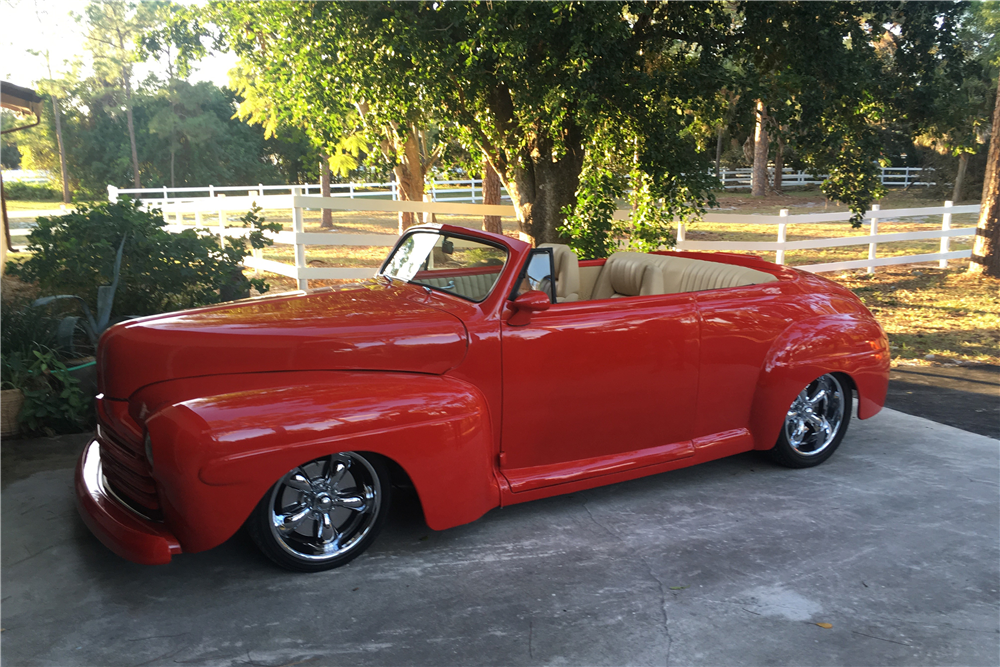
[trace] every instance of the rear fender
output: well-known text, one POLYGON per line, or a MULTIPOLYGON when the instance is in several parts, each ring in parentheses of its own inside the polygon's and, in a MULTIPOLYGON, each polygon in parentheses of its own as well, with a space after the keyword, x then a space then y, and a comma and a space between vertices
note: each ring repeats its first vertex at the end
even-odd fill
POLYGON ((373 452, 395 461, 406 471, 416 488, 429 526, 439 530, 475 520, 500 502, 495 478, 489 415, 484 398, 474 386, 454 378, 400 373, 348 372, 318 372, 314 373, 284 373, 173 381, 142 392, 134 400, 151 436, 154 468, 166 520, 186 552, 206 550, 226 540, 239 528, 268 489, 289 470, 312 459, 342 451, 373 452), (175 401, 163 400, 165 394, 190 395, 198 385, 204 395, 175 401))
POLYGON ((799 322, 785 330, 774 342, 765 360, 754 399, 750 422, 756 449, 768 450, 776 443, 787 410, 798 393, 812 381, 824 374, 839 373, 848 376, 858 393, 858 418, 865 419, 875 415, 884 405, 888 385, 889 363, 888 341, 880 326, 869 315, 852 313, 823 316, 799 322))

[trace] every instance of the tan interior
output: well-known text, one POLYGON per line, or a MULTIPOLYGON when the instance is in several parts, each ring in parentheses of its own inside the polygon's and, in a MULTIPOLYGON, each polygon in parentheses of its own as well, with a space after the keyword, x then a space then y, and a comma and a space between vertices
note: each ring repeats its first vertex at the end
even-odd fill
POLYGON ((580 299, 580 269, 578 259, 574 252, 567 246, 562 244, 540 244, 538 248, 551 248, 553 252, 554 269, 555 273, 557 302, 572 302, 580 299))
POLYGON ((569 301, 561 296, 569 289, 575 288, 577 300, 592 300, 661 294, 684 293, 766 283, 778 280, 773 274, 745 267, 712 261, 630 252, 615 253, 600 267, 579 267, 577 257, 568 247, 548 244, 544 247, 560 248, 556 262, 558 301, 569 301), (566 288, 559 283, 568 277, 566 288))

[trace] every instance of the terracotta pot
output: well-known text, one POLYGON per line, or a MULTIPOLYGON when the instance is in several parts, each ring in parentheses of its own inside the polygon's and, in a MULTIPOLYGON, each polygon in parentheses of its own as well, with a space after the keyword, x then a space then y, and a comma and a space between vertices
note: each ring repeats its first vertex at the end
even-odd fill
POLYGON ((24 396, 20 389, 0 390, 0 437, 10 437, 18 434, 19 430, 19 423, 17 418, 24 401, 24 396))

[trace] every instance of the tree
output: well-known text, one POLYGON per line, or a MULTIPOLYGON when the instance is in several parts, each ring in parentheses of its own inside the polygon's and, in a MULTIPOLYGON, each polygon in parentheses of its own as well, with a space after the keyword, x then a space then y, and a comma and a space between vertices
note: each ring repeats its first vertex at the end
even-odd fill
POLYGON ((711 182, 688 131, 690 101, 709 85, 714 69, 716 5, 679 5, 635 3, 217 3, 213 7, 243 65, 251 64, 256 96, 290 104, 273 112, 271 118, 308 123, 312 134, 330 143, 344 132, 347 106, 354 103, 371 141, 396 161, 397 179, 405 192, 413 183, 413 199, 422 189, 422 177, 439 156, 423 130, 433 118, 444 132, 455 132, 467 146, 485 154, 514 200, 522 233, 537 242, 564 241, 557 229, 575 203, 588 149, 601 154, 608 150, 652 179, 652 195, 665 201, 669 212, 691 211, 710 197, 711 182))
POLYGON ((964 200, 967 170, 970 156, 976 155, 988 136, 993 103, 993 89, 1000 67, 1000 47, 995 36, 1000 28, 1000 7, 995 3, 975 2, 960 18, 954 47, 963 55, 961 60, 950 58, 940 60, 927 77, 914 99, 907 100, 906 107, 912 118, 920 145, 929 145, 941 153, 957 157, 958 163, 953 184, 952 200, 956 201, 964 200))
MULTIPOLYGON (((363 134, 367 140, 364 152, 370 154, 369 145, 374 146, 384 160, 391 164, 401 200, 423 201, 425 175, 434 165, 441 154, 428 144, 427 121, 419 108, 414 107, 401 114, 379 115, 377 105, 367 95, 355 93, 364 88, 356 82, 366 65, 350 58, 321 57, 320 53, 335 53, 345 39, 343 9, 338 3, 265 3, 215 3, 208 15, 222 27, 225 41, 241 58, 239 66, 231 75, 232 84, 241 95, 240 118, 263 125, 268 138, 283 128, 296 128, 305 131, 319 151, 334 157, 351 154, 351 143, 363 134)), ((412 213, 400 213, 400 231, 417 221, 412 213)))
MULTIPOLYGON (((961 3, 838 2, 834 3, 797 2, 769 3, 743 1, 736 4, 732 16, 734 35, 726 51, 738 66, 732 84, 747 98, 758 100, 758 132, 770 131, 783 145, 786 140, 814 173, 829 173, 821 188, 832 199, 848 204, 857 227, 871 202, 883 193, 878 167, 884 163, 882 133, 888 121, 910 113, 931 73, 944 65, 954 70, 964 61, 954 44, 963 7, 961 3)), ((766 160, 766 150, 759 146, 754 161, 755 172, 765 168, 757 162, 766 160)), ((763 194, 755 183, 754 194, 763 194)))
POLYGON ((193 116, 178 107, 179 91, 190 71, 191 62, 205 56, 205 47, 200 40, 209 34, 200 24, 193 10, 171 2, 150 2, 143 6, 145 22, 151 26, 141 35, 136 38, 139 49, 138 57, 152 57, 165 63, 168 77, 166 88, 160 92, 169 100, 169 107, 161 111, 153 120, 150 127, 151 131, 168 135, 170 142, 170 185, 175 188, 175 155, 180 146, 180 135, 184 135, 188 140, 205 141, 214 133, 213 123, 214 117, 206 115, 193 116))
POLYGON ((1000 278, 1000 80, 998 82, 992 120, 992 128, 981 208, 969 271, 974 274, 981 274, 1000 278))
POLYGON ((124 94, 124 102, 131 153, 133 184, 137 189, 141 187, 140 172, 133 113, 133 65, 136 60, 137 42, 146 27, 146 12, 138 11, 135 4, 121 0, 101 0, 89 4, 85 11, 88 24, 87 37, 87 46, 94 58, 94 69, 101 78, 120 84, 124 94))

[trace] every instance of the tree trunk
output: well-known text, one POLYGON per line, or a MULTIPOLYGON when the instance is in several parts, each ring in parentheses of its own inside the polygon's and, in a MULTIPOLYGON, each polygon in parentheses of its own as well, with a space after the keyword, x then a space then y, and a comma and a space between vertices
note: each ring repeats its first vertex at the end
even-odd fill
POLYGON ((765 124, 767 119, 767 115, 762 100, 758 100, 756 104, 756 126, 754 136, 754 153, 752 177, 751 181, 752 189, 752 196, 757 197, 765 196, 767 187, 767 179, 768 136, 765 124))
POLYGON ((140 179, 133 116, 132 107, 132 95, 130 79, 127 73, 123 76, 126 92, 126 108, 127 124, 131 148, 131 154, 133 173, 133 182, 135 188, 142 188, 140 179))
POLYGON ((721 158, 723 147, 724 127, 721 123, 717 130, 717 141, 715 161, 715 174, 718 179, 721 173, 721 158))
POLYGON ((2 252, 2 258, 0 258, 0 275, 5 271, 6 257, 7 252, 13 249, 12 245, 6 206, 6 199, 3 185, 2 174, 0 174, 0 207, 2 207, 2 219, 3 235, 0 239, 0 252, 2 252))
POLYGON ((534 137, 513 169, 513 180, 504 183, 515 204, 521 234, 535 246, 545 243, 566 243, 558 231, 564 221, 563 208, 575 204, 584 157, 582 134, 575 125, 567 129, 564 154, 559 159, 553 159, 553 144, 547 137, 534 137))
POLYGON ((962 152, 959 157, 959 162, 957 174, 955 180, 952 199, 955 204, 958 204, 962 199, 962 192, 968 164, 968 153, 962 152))
POLYGON ((61 125, 60 112, 57 99, 55 95, 51 95, 54 122, 60 159, 62 193, 63 203, 66 204, 70 203, 69 192, 66 169, 66 162, 64 146, 61 129, 61 125))
MULTIPOLYGON (((493 168, 488 159, 484 159, 482 168, 483 180, 482 184, 483 204, 488 205, 499 205, 501 202, 501 181, 499 176, 493 168)), ((483 230, 491 233, 502 234, 502 224, 500 216, 490 216, 488 215, 483 217, 483 230)))
MULTIPOLYGON (((329 164, 329 155, 320 153, 320 184, 322 197, 330 197, 330 188, 331 174, 329 164)), ((322 212, 322 216, 321 229, 333 229, 332 216, 332 210, 324 208, 322 212)))
POLYGON ((783 171, 783 159, 784 141, 782 137, 779 133, 776 139, 777 144, 774 165, 773 190, 776 194, 783 194, 782 187, 783 171))
MULTIPOLYGON (((405 141, 401 145, 397 142, 397 153, 400 162, 394 166, 400 200, 422 202, 424 198, 424 170, 420 154, 418 138, 412 130, 407 133, 405 141)), ((419 215, 409 212, 400 212, 398 220, 399 224, 399 235, 408 228, 419 222, 419 215)))
POLYGON ((1000 82, 998 82, 997 98, 993 112, 991 136, 979 218, 969 271, 974 274, 983 274, 994 277, 1000 277, 1000 82))

